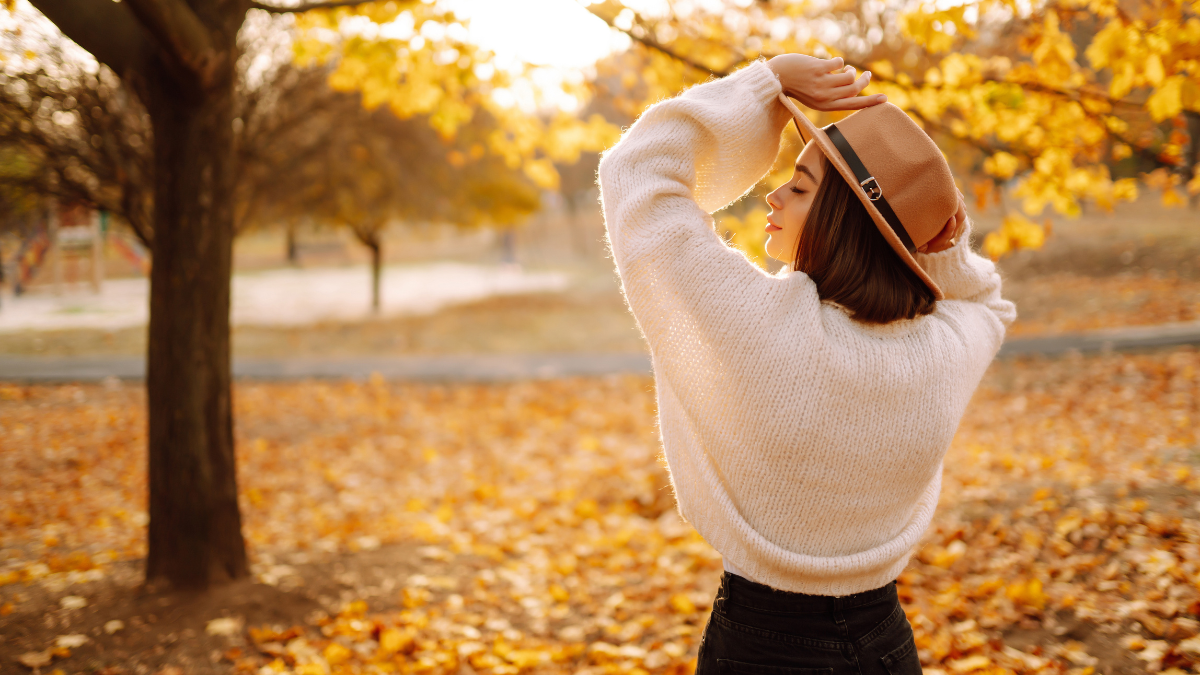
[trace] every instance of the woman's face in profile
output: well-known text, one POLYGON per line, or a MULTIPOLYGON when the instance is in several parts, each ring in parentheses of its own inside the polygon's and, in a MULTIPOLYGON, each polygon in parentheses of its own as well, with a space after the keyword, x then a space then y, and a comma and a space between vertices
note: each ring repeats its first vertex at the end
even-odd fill
POLYGON ((799 235, 807 217, 817 188, 822 178, 820 151, 814 142, 808 142, 798 157, 793 174, 789 181, 768 195, 766 200, 771 209, 766 230, 770 236, 766 244, 766 253, 773 259, 789 264, 793 262, 799 235))

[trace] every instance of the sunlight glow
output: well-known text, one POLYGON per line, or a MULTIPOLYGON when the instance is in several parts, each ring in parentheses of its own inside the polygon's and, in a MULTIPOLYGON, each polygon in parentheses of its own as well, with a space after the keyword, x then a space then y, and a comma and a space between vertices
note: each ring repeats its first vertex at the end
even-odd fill
POLYGON ((523 63, 566 69, 584 68, 627 44, 576 0, 508 0, 502 3, 491 0, 444 0, 443 5, 452 10, 461 18, 469 21, 468 30, 472 41, 496 54, 497 67, 504 69, 523 63))

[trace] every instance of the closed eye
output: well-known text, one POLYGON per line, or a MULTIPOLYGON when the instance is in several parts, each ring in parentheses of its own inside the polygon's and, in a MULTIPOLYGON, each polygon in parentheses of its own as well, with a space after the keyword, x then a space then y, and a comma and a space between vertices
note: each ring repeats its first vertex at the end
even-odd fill
POLYGON ((799 194, 804 194, 807 192, 804 190, 800 189, 796 187, 793 187, 789 189, 794 193, 799 194))

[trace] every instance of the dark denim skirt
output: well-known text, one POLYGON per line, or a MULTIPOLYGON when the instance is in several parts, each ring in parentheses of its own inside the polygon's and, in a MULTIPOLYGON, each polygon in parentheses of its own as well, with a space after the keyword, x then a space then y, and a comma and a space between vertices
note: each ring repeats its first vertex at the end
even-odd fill
POLYGON ((722 577, 711 615, 700 642, 696 675, 762 674, 766 675, 918 675, 922 672, 911 627, 898 598, 894 581, 882 587, 843 597, 809 595, 776 590, 725 571, 722 577))

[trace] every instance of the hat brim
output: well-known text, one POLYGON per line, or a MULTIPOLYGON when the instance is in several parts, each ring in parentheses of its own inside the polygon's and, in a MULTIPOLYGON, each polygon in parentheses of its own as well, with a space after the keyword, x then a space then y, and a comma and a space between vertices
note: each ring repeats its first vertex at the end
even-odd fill
POLYGON ((944 300, 943 292, 907 249, 882 214, 859 185, 853 171, 824 130, 817 127, 799 109, 786 94, 781 92, 778 98, 793 116, 803 142, 805 134, 817 144, 832 165, 836 167, 868 212, 878 229, 890 246, 905 263, 935 295, 936 300, 944 300))

